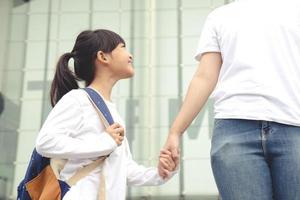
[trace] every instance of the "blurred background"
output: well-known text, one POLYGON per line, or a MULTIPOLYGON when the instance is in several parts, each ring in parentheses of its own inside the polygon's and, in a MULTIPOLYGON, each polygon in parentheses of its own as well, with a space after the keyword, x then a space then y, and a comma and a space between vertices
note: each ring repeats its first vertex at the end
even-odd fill
MULTIPOLYGON (((18 184, 24 176, 29 159, 35 143, 35 139, 43 122, 51 109, 49 98, 49 89, 57 60, 61 54, 71 51, 77 35, 84 29, 97 29, 101 28, 113 30, 121 35, 127 43, 127 47, 134 57, 135 76, 133 79, 120 81, 113 91, 113 96, 121 114, 125 118, 127 126, 127 134, 134 159, 141 164, 149 166, 156 166, 160 149, 166 140, 168 129, 178 110, 196 67, 194 56, 203 24, 209 12, 219 6, 229 3, 231 0, 30 0, 0 0, 0 143, 0 199, 16 199, 16 189, 18 184)), ((212 104, 209 100, 205 108, 195 120, 183 138, 181 171, 170 181, 161 187, 133 187, 128 189, 128 199, 152 199, 157 200, 194 199, 200 200, 217 199, 218 194, 211 171, 209 158, 210 142, 213 125, 213 115, 212 104)))

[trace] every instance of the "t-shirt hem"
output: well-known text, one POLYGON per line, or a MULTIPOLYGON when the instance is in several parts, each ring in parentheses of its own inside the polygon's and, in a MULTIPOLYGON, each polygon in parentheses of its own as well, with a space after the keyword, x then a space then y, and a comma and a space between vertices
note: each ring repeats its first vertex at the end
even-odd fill
POLYGON ((296 126, 300 127, 300 122, 296 122, 291 120, 289 120, 278 118, 263 116, 257 116, 239 115, 233 115, 215 114, 215 119, 239 119, 252 120, 265 121, 269 121, 284 124, 289 125, 296 126))

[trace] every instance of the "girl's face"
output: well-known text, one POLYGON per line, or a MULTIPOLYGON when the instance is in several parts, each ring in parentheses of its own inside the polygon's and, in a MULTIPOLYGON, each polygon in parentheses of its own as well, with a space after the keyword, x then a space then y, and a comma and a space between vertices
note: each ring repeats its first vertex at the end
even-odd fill
POLYGON ((121 79, 129 78, 133 76, 134 74, 134 70, 132 64, 133 58, 131 54, 128 51, 123 43, 121 43, 111 52, 110 59, 110 64, 111 68, 116 76, 121 79))

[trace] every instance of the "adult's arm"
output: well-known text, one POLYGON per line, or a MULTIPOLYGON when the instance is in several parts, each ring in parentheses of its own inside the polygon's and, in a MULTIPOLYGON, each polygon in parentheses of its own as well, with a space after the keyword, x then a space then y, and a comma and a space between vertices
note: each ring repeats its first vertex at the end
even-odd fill
POLYGON ((167 140, 165 144, 164 149, 171 151, 173 158, 178 166, 179 160, 179 145, 180 137, 185 131, 195 118, 201 110, 205 104, 210 95, 214 89, 217 83, 222 63, 222 58, 220 52, 210 52, 202 54, 197 70, 194 75, 191 81, 186 95, 180 110, 171 127, 169 133, 167 140))

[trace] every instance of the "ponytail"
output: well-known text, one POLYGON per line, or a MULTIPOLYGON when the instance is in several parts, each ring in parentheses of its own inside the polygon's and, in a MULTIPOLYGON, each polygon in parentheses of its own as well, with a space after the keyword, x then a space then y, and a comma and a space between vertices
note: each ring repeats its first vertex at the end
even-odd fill
POLYGON ((56 106, 55 105, 62 97, 64 95, 73 89, 78 89, 79 87, 77 83, 77 79, 73 72, 69 69, 68 65, 69 59, 74 56, 73 55, 72 53, 64 53, 60 58, 58 62, 56 67, 56 71, 51 86, 50 94, 52 107, 56 106))

